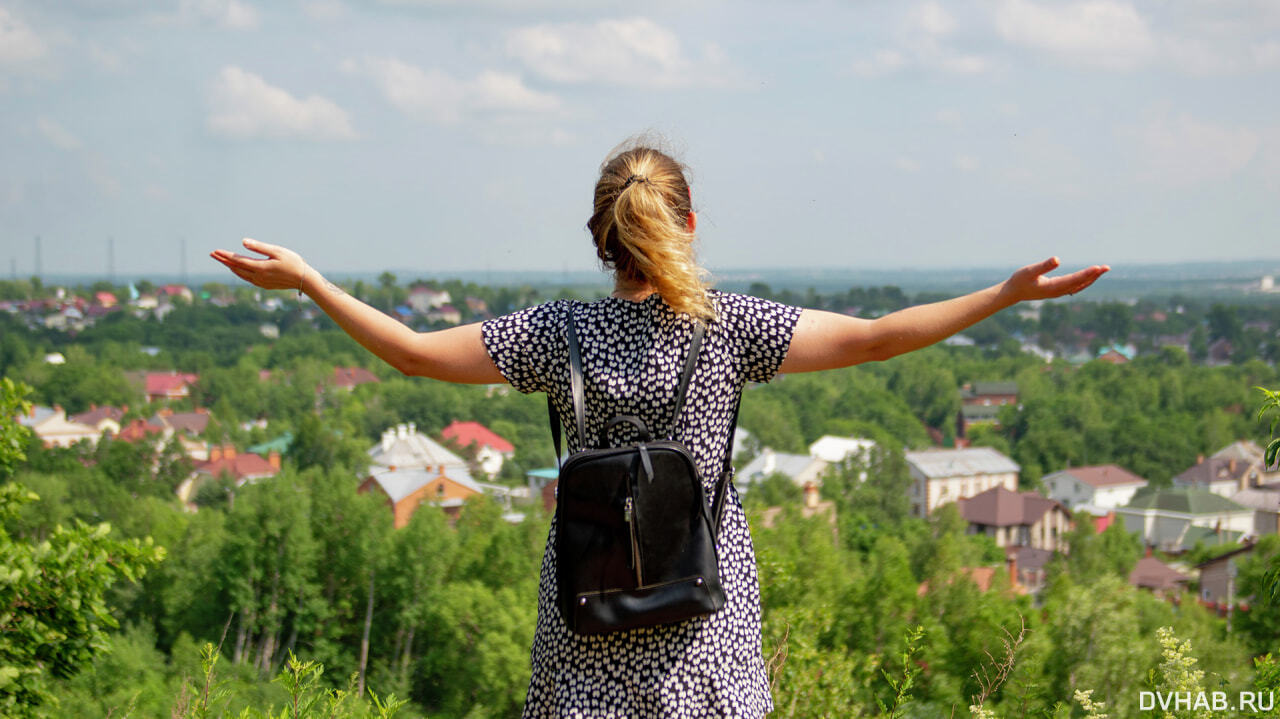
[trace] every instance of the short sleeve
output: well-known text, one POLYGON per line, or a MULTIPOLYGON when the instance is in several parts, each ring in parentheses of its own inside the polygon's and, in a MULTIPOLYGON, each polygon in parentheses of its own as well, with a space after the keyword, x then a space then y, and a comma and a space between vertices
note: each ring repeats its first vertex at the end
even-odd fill
POLYGON ((565 336, 566 300, 560 300, 531 307, 485 321, 482 325, 482 336, 487 351, 499 371, 514 388, 523 393, 548 390, 549 378, 553 376, 556 359, 568 356, 565 336))
POLYGON ((746 381, 767 382, 774 378, 787 354, 802 308, 750 296, 728 293, 717 293, 717 310, 727 338, 735 352, 741 377, 746 381))

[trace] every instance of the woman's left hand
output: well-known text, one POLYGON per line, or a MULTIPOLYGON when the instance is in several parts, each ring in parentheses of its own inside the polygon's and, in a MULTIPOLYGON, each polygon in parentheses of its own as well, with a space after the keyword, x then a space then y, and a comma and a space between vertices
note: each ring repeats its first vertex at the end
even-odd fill
POLYGON ((1106 265, 1094 265, 1070 274, 1054 277, 1044 276, 1059 266, 1059 259, 1055 256, 1041 262, 1026 266, 1018 270, 1006 281, 1002 290, 1012 302, 1053 298, 1076 293, 1088 287, 1111 268, 1106 265))
POLYGON ((243 238, 244 248, 267 256, 264 260, 219 249, 210 253, 211 257, 228 267, 234 274, 256 286, 265 289, 291 289, 301 291, 303 282, 308 266, 298 253, 283 247, 260 242, 249 238, 243 238))

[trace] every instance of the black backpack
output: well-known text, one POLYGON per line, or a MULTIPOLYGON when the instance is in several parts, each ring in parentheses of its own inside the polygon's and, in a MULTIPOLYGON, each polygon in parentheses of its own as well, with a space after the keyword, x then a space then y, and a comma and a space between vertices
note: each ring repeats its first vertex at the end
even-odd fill
MULTIPOLYGON (((596 449, 584 449, 568 457, 560 468, 557 490, 556 541, 559 608, 566 624, 578 634, 599 634, 679 621, 716 612, 726 603, 719 579, 716 542, 727 486, 732 477, 731 444, 710 507, 693 456, 685 445, 671 438, 654 440, 640 418, 621 414, 605 424, 596 449), (638 443, 606 448, 608 432, 623 422, 634 426, 640 437, 638 443)), ((573 404, 578 435, 586 445, 581 357, 571 312, 568 329, 573 404)), ((696 325, 675 398, 671 426, 673 435, 706 328, 700 320, 696 325)), ((548 397, 548 407, 557 460, 560 456, 560 417, 548 397)), ((732 428, 738 419, 735 405, 732 428)))

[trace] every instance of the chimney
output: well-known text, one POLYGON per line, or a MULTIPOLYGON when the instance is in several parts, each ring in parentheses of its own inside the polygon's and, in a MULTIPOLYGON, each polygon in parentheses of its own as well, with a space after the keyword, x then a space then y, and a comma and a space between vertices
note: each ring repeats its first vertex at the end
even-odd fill
POLYGON ((222 450, 221 446, 214 446, 209 451, 209 461, 214 462, 220 460, 222 457, 222 450))
POLYGON ((236 450, 233 444, 228 443, 224 445, 224 449, 223 453, 225 458, 230 459, 234 459, 236 456, 236 450))
POLYGON ((1006 563, 1008 568, 1010 585, 1012 587, 1016 587, 1019 585, 1018 574, 1018 568, 1016 556, 1016 552, 1011 552, 1006 555, 1006 563))
POLYGON ((404 424, 398 424, 396 427, 396 437, 399 439, 405 439, 407 436, 407 426, 404 424))
POLYGON ((763 453, 764 457, 764 462, 762 470, 763 475, 767 476, 775 471, 776 467, 776 455, 772 449, 766 448, 763 453))
POLYGON ((804 487, 804 501, 805 507, 812 509, 818 505, 820 494, 818 487, 812 482, 807 482, 804 487))
POLYGON ((1198 454, 1196 458, 1196 465, 1200 464, 1204 462, 1205 456, 1202 454, 1198 454))
POLYGON ((271 451, 267 458, 268 462, 272 468, 278 470, 280 469, 281 461, 279 452, 275 451, 271 451))
POLYGON ((414 435, 416 431, 416 426, 414 422, 409 422, 407 425, 407 435, 414 435))
POLYGON ((382 435, 381 446, 382 451, 385 452, 389 451, 394 440, 395 436, 392 430, 389 429, 384 431, 382 435))

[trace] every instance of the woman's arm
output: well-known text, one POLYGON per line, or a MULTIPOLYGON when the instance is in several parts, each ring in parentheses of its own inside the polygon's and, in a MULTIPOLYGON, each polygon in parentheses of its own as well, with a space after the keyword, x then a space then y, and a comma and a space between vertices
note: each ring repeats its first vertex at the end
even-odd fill
POLYGON ((462 383, 503 383, 505 379, 493 363, 483 343, 480 323, 475 323, 433 332, 419 333, 353 297, 309 267, 297 253, 285 248, 246 238, 243 243, 247 249, 266 255, 266 259, 259 259, 217 249, 210 255, 244 280, 264 289, 291 289, 303 291, 345 331, 360 344, 404 374, 462 383))
POLYGON ((1020 301, 1050 298, 1080 292, 1111 268, 1097 265, 1063 276, 1051 278, 1044 276, 1059 266, 1058 258, 1054 258, 1021 268, 1003 283, 954 299, 907 308, 873 320, 861 319, 824 311, 806 309, 802 311, 786 357, 779 369, 781 373, 805 372, 848 366, 870 361, 880 361, 936 343, 1020 301))

